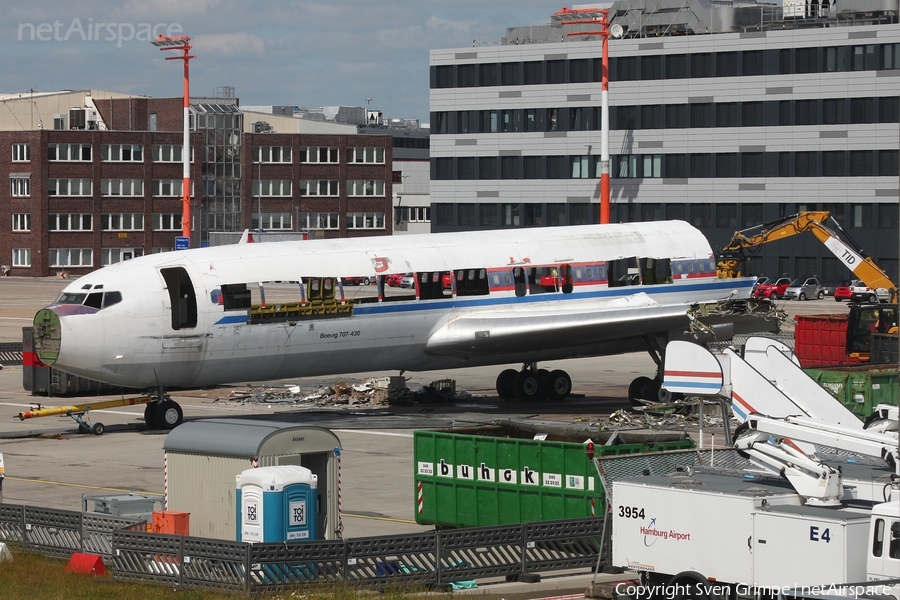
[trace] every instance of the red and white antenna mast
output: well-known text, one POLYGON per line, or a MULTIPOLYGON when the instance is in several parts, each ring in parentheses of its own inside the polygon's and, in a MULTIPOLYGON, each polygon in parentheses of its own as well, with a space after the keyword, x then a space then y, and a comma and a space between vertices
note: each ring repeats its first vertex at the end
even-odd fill
POLYGON ((601 118, 601 154, 600 177, 600 223, 610 223, 610 166, 609 143, 609 101, 608 97, 609 81, 608 39, 610 35, 618 38, 622 33, 611 33, 609 18, 609 9, 589 8, 580 7, 571 9, 564 8, 555 13, 561 25, 599 25, 600 29, 595 31, 577 32, 568 33, 567 36, 583 36, 598 35, 602 37, 601 118))
POLYGON ((182 152, 183 174, 182 207, 182 236, 190 240, 191 236, 191 196, 190 173, 191 154, 189 129, 190 129, 189 109, 190 103, 189 70, 189 60, 197 58, 191 54, 190 36, 165 36, 161 35, 152 43, 163 51, 170 50, 183 50, 183 56, 170 56, 165 60, 184 60, 183 93, 183 148, 182 152))

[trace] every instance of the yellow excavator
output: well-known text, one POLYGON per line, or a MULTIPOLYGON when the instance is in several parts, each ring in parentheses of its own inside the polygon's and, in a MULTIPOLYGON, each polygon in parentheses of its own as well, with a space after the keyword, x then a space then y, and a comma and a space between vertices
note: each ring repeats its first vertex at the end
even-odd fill
MULTIPOLYGON (((852 239, 828 211, 805 211, 782 219, 736 232, 731 240, 719 253, 717 260, 718 275, 722 278, 740 277, 746 252, 752 253, 764 244, 810 231, 859 279, 871 290, 886 289, 890 297, 888 305, 872 304, 851 304, 847 332, 847 353, 868 361, 874 340, 892 335, 896 337, 898 321, 898 288, 885 273, 852 239)), ((896 362, 896 357, 890 351, 878 353, 888 361, 896 362)))

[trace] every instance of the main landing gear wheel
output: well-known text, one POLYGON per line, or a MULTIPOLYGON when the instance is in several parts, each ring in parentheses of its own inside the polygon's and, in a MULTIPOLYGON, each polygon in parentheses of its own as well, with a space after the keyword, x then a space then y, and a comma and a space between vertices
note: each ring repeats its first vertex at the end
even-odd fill
POLYGON ((183 420, 183 412, 180 406, 175 402, 171 400, 166 400, 157 406, 156 416, 156 424, 158 428, 167 429, 172 429, 179 425, 183 420))
POLYGON ((560 370, 554 370, 549 373, 548 380, 546 384, 546 395, 550 400, 557 401, 561 401, 568 397, 571 392, 572 386, 571 379, 567 372, 560 370))
POLYGON ((496 381, 496 390, 499 397, 503 400, 507 401, 512 400, 515 396, 513 392, 513 381, 519 372, 513 369, 506 369, 499 374, 496 381))
POLYGON ((572 384, 570 376, 563 370, 534 369, 533 365, 524 367, 521 371, 506 369, 499 374, 496 381, 496 389, 499 397, 504 400, 534 401, 544 399, 555 401, 563 400, 571 394, 572 384))
POLYGON ((639 407, 656 400, 658 394, 659 386, 654 380, 644 376, 641 376, 634 379, 629 386, 628 393, 628 397, 630 402, 633 407, 639 407))
POLYGON ((537 372, 530 369, 526 369, 518 372, 513 381, 513 390, 516 398, 522 401, 534 401, 540 399, 541 395, 541 387, 537 372))

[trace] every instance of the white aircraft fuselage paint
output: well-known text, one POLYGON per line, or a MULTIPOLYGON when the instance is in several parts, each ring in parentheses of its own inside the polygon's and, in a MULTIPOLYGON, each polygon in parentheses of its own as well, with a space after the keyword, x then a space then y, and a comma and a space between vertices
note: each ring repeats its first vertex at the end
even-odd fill
POLYGON ((75 304, 53 304, 37 314, 35 326, 36 347, 42 342, 37 317, 52 312, 58 320, 56 368, 72 374, 129 387, 195 387, 223 383, 379 370, 426 370, 603 355, 641 350, 641 336, 686 329, 688 305, 733 296, 747 297, 754 279, 717 279, 708 241, 695 229, 680 221, 447 234, 233 245, 151 255, 105 267, 73 281, 62 294, 117 291, 122 300, 98 310, 75 304), (251 322, 249 309, 227 310, 220 301, 223 285, 306 281, 316 277, 377 276, 396 272, 433 273, 476 269, 502 274, 513 269, 567 265, 599 265, 630 257, 671 260, 678 268, 705 265, 693 273, 674 273, 668 283, 611 287, 604 281, 575 283, 571 291, 520 295, 510 286, 491 286, 490 294, 354 304, 351 312, 325 317, 308 316, 268 322, 251 322), (196 300, 196 326, 173 329, 172 296, 161 273, 177 266, 188 275, 196 300))

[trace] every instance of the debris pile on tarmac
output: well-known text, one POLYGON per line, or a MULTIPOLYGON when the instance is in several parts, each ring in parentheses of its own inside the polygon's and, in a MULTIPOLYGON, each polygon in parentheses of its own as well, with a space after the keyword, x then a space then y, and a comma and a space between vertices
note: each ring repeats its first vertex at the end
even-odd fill
POLYGON ((298 385, 286 385, 282 388, 248 386, 244 388, 232 390, 228 396, 216 398, 215 402, 235 402, 243 404, 280 404, 322 406, 336 406, 343 405, 354 406, 365 405, 376 406, 392 404, 412 404, 442 402, 454 399, 462 399, 469 396, 468 392, 456 393, 454 380, 439 380, 413 391, 408 388, 404 377, 388 376, 369 379, 353 384, 343 381, 338 381, 331 385, 323 385, 311 391, 298 385))
POLYGON ((627 410, 621 409, 609 415, 603 428, 628 426, 635 427, 645 427, 655 429, 666 429, 695 427, 699 424, 700 416, 699 406, 703 402, 703 427, 720 427, 724 424, 719 402, 706 402, 698 398, 689 398, 669 403, 656 403, 627 410))

